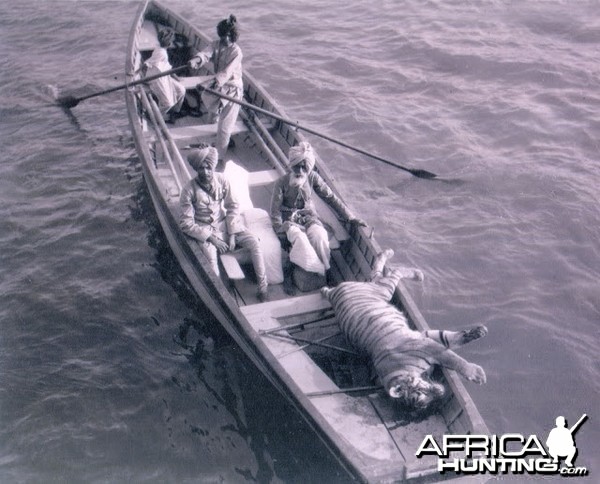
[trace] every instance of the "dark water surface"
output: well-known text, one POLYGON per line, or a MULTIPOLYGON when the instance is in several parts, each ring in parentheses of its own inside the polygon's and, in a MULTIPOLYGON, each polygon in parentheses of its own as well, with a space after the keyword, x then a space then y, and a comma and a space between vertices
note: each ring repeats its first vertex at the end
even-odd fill
MULTIPOLYGON (((492 433, 536 434, 544 441, 559 414, 572 424, 585 412, 591 417, 577 432, 578 464, 591 470, 587 483, 598 480, 599 401, 600 248, 599 167, 600 103, 600 19, 597 2, 427 1, 340 2, 329 0, 262 2, 177 0, 166 2, 211 35, 218 20, 234 12, 241 22, 245 65, 295 120, 396 162, 442 175, 443 181, 424 181, 316 138, 309 138, 328 163, 350 205, 373 226, 380 245, 394 248, 397 262, 422 268, 426 281, 408 286, 431 327, 458 328, 481 322, 489 326, 489 337, 461 353, 487 369, 487 386, 467 385, 492 433)), ((0 482, 345 482, 336 465, 295 413, 250 364, 190 292, 160 230, 146 191, 127 123, 122 92, 89 100, 67 113, 52 103, 55 95, 92 93, 123 82, 126 40, 138 3, 121 1, 40 1, 0 2, 3 65, 0 77, 0 258, 0 482)))

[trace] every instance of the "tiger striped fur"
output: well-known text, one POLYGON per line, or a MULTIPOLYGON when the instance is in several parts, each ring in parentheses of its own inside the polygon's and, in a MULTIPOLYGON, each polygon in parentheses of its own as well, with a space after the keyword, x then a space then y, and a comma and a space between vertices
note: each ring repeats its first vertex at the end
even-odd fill
POLYGON ((401 400, 403 404, 415 410, 423 410, 444 394, 444 386, 429 380, 433 365, 438 364, 457 371, 466 379, 480 383, 485 383, 485 373, 482 368, 463 359, 451 349, 484 336, 488 332, 484 326, 478 326, 461 332, 430 330, 422 333, 409 327, 406 317, 400 310, 390 303, 398 283, 403 278, 422 279, 422 273, 414 269, 395 269, 387 272, 383 266, 393 252, 385 251, 375 263, 371 282, 344 282, 333 288, 324 287, 321 292, 331 303, 341 330, 348 340, 357 348, 368 354, 380 381, 390 396, 401 400))

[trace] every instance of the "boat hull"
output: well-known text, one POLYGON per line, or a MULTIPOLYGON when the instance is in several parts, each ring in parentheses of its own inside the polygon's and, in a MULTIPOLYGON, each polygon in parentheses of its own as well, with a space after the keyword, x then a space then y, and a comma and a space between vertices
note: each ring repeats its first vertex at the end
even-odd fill
MULTIPOLYGON (((143 86, 126 91, 127 108, 133 137, 151 198, 166 238, 190 284, 208 309, 255 365, 305 419, 352 479, 364 482, 431 482, 459 476, 439 474, 432 459, 417 459, 414 454, 425 435, 432 434, 440 438, 443 433, 489 434, 488 429, 463 384, 454 372, 443 370, 443 379, 450 393, 442 408, 435 414, 416 422, 409 421, 397 412, 383 393, 370 391, 339 391, 344 389, 327 368, 341 358, 331 355, 331 348, 303 342, 334 338, 335 317, 327 301, 319 297, 318 291, 291 297, 284 297, 262 304, 245 294, 246 286, 233 283, 224 276, 215 275, 196 244, 180 231, 178 223, 178 196, 182 185, 191 175, 185 160, 185 145, 198 139, 175 139, 177 128, 169 128, 152 115, 152 100, 143 86), (281 330, 295 325, 293 330, 281 330)), ((302 134, 281 122, 269 123, 269 118, 242 111, 240 117, 244 122, 237 139, 235 151, 245 160, 253 160, 249 169, 261 173, 282 174, 286 169, 285 152, 304 138, 302 134)), ((157 2, 149 1, 141 5, 133 24, 127 50, 126 71, 129 81, 133 81, 153 41, 151 28, 171 28, 187 41, 186 48, 199 49, 210 40, 184 19, 157 2)), ((337 277, 341 280, 366 280, 374 259, 381 249, 368 230, 354 227, 340 227, 340 247, 333 251, 337 277)), ((285 113, 249 74, 244 73, 244 100, 285 118, 285 113)), ((428 326, 405 286, 399 284, 394 301, 407 315, 410 322, 416 329, 425 330, 428 326)), ((318 156, 316 167, 322 177, 336 190, 326 166, 318 156)), ((252 195, 258 199, 268 199, 268 183, 254 188, 252 195)), ((358 368, 351 376, 355 385, 366 381, 358 368)), ((352 357, 347 366, 359 368, 360 358, 352 357)))

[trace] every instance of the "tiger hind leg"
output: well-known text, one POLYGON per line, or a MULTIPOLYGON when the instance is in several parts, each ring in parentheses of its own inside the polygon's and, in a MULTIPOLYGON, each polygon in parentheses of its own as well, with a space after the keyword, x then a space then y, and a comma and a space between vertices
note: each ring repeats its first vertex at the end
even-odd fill
POLYGON ((400 280, 410 278, 416 280, 422 281, 424 277, 422 271, 412 268, 399 268, 387 269, 386 263, 394 254, 393 249, 386 249, 375 258, 369 280, 364 282, 353 282, 349 281, 341 283, 338 287, 329 287, 327 286, 321 288, 321 294, 326 298, 330 299, 333 292, 339 287, 344 287, 348 287, 348 284, 364 284, 373 288, 379 293, 384 300, 388 301, 392 298, 396 288, 400 280))
POLYGON ((486 326, 480 325, 459 331, 435 330, 428 330, 424 332, 425 336, 443 345, 447 348, 452 349, 459 347, 483 337, 488 333, 486 326))
POLYGON ((394 251, 388 248, 376 256, 372 267, 372 271, 370 275, 370 281, 375 281, 380 278, 384 276, 384 271, 386 262, 394 256, 394 251))
POLYGON ((372 282, 379 282, 386 278, 397 282, 401 279, 412 279, 423 282, 424 278, 423 272, 418 269, 401 267, 389 268, 386 265, 387 261, 394 256, 394 251, 389 248, 378 254, 373 263, 369 281, 372 282))

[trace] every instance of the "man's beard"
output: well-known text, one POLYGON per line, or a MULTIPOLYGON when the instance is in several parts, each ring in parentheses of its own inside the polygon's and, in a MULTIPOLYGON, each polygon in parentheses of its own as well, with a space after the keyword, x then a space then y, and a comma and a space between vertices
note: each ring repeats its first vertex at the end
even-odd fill
POLYGON ((290 178, 290 186, 295 187, 299 187, 303 185, 307 180, 308 174, 305 172, 303 172, 299 174, 293 173, 293 174, 290 178))
POLYGON ((214 176, 212 173, 208 174, 204 173, 202 174, 198 174, 197 179, 201 186, 202 185, 207 186, 211 186, 214 178, 214 176))

